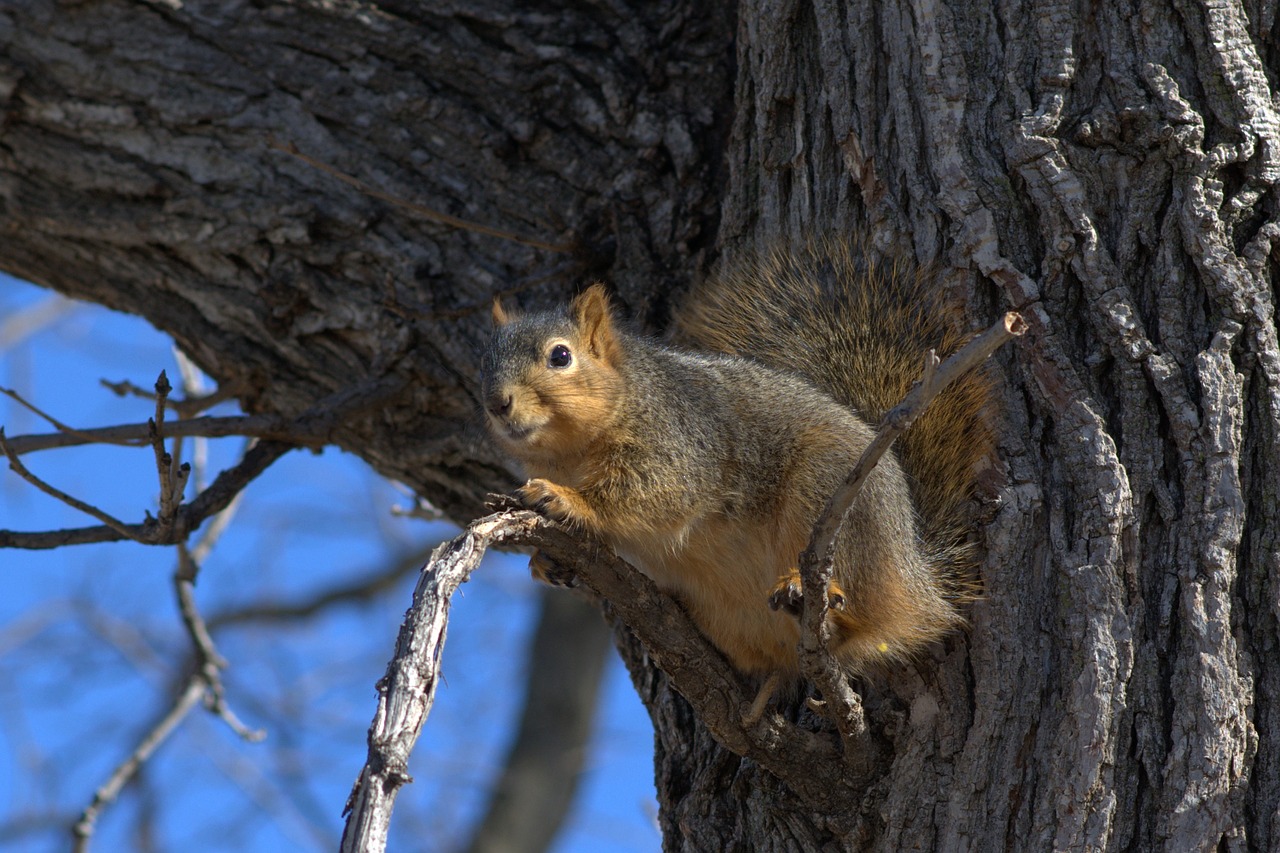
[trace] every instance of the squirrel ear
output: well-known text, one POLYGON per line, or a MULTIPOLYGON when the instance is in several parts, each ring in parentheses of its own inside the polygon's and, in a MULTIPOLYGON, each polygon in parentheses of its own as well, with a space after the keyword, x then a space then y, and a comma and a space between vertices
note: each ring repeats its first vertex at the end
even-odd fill
POLYGON ((501 327, 506 325, 512 320, 511 316, 503 307, 499 297, 495 297, 492 304, 491 314, 495 327, 501 327))
POLYGON ((575 324, 581 331, 590 351, 608 365, 617 361, 621 351, 614 325, 612 310, 607 294, 602 284, 594 283, 572 302, 572 313, 575 324))

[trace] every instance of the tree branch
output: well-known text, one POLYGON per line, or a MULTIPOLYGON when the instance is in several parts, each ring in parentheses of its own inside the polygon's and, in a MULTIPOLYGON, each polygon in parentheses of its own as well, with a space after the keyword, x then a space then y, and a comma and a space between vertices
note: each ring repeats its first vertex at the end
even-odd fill
POLYGON ((368 738, 369 753, 344 810, 348 817, 341 848, 344 853, 385 850, 390 817, 399 788, 412 780, 407 771, 408 759, 434 701, 451 595, 468 579, 490 545, 536 547, 594 593, 609 602, 617 616, 630 627, 717 740, 733 752, 752 759, 788 784, 807 804, 837 820, 852 819, 860 792, 851 774, 846 774, 830 741, 774 715, 749 727, 743 722, 750 700, 749 687, 674 600, 660 591, 651 580, 596 540, 585 540, 564 527, 527 510, 512 508, 474 521, 461 535, 438 547, 423 570, 385 675, 378 683, 379 700, 368 738))
MULTIPOLYGON (((175 412, 182 418, 187 419, 218 404, 235 398, 242 389, 233 384, 221 384, 213 392, 196 396, 187 395, 184 399, 176 400, 170 398, 166 400, 166 407, 175 412)), ((114 382, 104 379, 99 379, 100 384, 120 397, 133 396, 149 400, 155 399, 155 393, 139 387, 128 380, 114 382)), ((181 350, 175 350, 176 355, 181 356, 181 350)))
MULTIPOLYGON (((118 523, 119 527, 108 524, 103 526, 28 533, 0 530, 0 548, 48 549, 69 545, 130 540, 149 545, 172 545, 182 541, 208 517, 222 510, 255 478, 271 464, 297 446, 281 442, 259 442, 246 452, 240 463, 222 472, 208 488, 189 503, 179 508, 173 524, 166 527, 153 517, 139 524, 118 523)), ((11 467, 16 457, 10 456, 11 467)), ((0 441, 4 432, 0 428, 0 441)), ((69 502, 76 499, 66 496, 69 502)))
POLYGON ((166 404, 171 388, 166 372, 162 370, 155 384, 155 415, 149 422, 149 439, 154 452, 159 483, 159 514, 158 521, 163 529, 172 525, 190 473, 190 466, 184 463, 178 464, 177 459, 165 449, 163 429, 166 404))
POLYGON ((169 711, 146 733, 132 753, 116 769, 102 786, 97 789, 90 804, 81 814, 73 828, 75 853, 86 853, 100 813, 105 807, 113 802, 125 785, 176 728, 178 724, 199 701, 205 690, 205 684, 199 672, 190 675, 169 711))
POLYGON ((267 736, 262 730, 251 730, 240 721, 225 701, 225 693, 221 679, 221 670, 227 667, 227 662, 217 650, 205 622, 196 605, 194 595, 194 585, 199 572, 199 566, 192 558, 185 544, 179 543, 178 548, 178 567, 174 574, 174 586, 180 614, 195 651, 196 669, 206 686, 206 699, 209 709, 223 720, 241 738, 250 742, 259 742, 267 736))
MULTIPOLYGON (((0 548, 48 549, 66 545, 128 540, 153 545, 172 545, 181 542, 207 518, 225 508, 243 488, 278 458, 298 446, 329 444, 331 431, 345 418, 387 401, 403 390, 405 379, 386 377, 338 391, 319 401, 296 418, 281 422, 289 425, 281 431, 292 440, 260 441, 251 448, 237 465, 220 473, 211 485, 187 504, 178 506, 170 525, 152 517, 139 524, 125 524, 53 488, 51 494, 104 521, 105 526, 32 533, 0 530, 0 548)), ((30 479, 12 447, 6 443, 0 427, 0 443, 14 470, 30 479)), ((185 425, 206 419, 173 423, 168 429, 172 435, 185 425)), ((36 483, 43 490, 48 491, 54 487, 36 483)), ((150 433, 150 425, 139 425, 150 433)))
MULTIPOLYGON (((283 441, 304 446, 321 443, 325 436, 303 434, 296 420, 272 415, 250 415, 252 416, 198 417, 168 423, 165 433, 171 437, 198 437, 217 438, 238 436, 283 441)), ((92 444, 117 444, 133 447, 143 446, 149 441, 149 423, 139 423, 64 432, 18 436, 9 439, 13 451, 18 455, 44 450, 92 444)))
MULTIPOLYGON (((0 447, 9 461, 11 470, 40 490, 73 508, 97 518, 120 538, 131 538, 140 541, 130 526, 94 506, 79 500, 45 482, 31 472, 25 467, 11 448, 5 437, 3 427, 0 427, 0 447)), ((4 532, 0 530, 0 547, 4 542, 4 532)))

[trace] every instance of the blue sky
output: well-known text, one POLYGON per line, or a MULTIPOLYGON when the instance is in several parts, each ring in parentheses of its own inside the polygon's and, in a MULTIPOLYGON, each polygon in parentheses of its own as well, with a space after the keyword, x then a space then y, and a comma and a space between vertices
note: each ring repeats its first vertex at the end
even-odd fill
MULTIPOLYGON (((225 677, 229 703, 245 722, 269 733, 264 744, 246 744, 203 710, 192 713, 146 768, 140 785, 123 795, 100 819, 94 850, 144 850, 147 842, 133 834, 140 813, 157 829, 157 849, 259 851, 335 849, 342 805, 365 755, 365 733, 374 710, 374 682, 382 675, 411 592, 412 578, 371 602, 340 607, 281 628, 226 630, 217 639, 230 667, 225 677)), ((42 551, 0 550, 0 831, 18 821, 44 829, 0 838, 0 850, 68 850, 69 823, 164 708, 187 645, 172 600, 173 551, 123 543, 42 551)), ((359 459, 331 450, 319 455, 295 450, 249 487, 230 526, 202 567, 196 595, 205 615, 257 601, 286 601, 381 570, 393 554, 408 553, 451 535, 449 526, 393 517, 391 507, 408 503, 408 496, 372 473, 359 459)), ((516 690, 495 693, 493 685, 519 684, 536 591, 520 558, 489 559, 455 599, 443 667, 445 678, 409 769, 415 780, 398 798, 390 849, 446 850, 465 836, 506 746, 519 700, 516 690)), ((57 418, 79 428, 146 421, 154 406, 141 399, 121 399, 100 385, 100 378, 150 387, 163 368, 176 386, 179 374, 168 339, 139 319, 87 305, 55 307, 48 292, 0 275, 0 386, 13 389, 57 418), (14 344, 11 320, 38 306, 57 316, 14 344)), ((582 793, 556 853, 608 850, 644 852, 661 847, 654 821, 651 727, 617 659, 611 664, 582 793)), ((38 476, 128 522, 156 509, 156 474, 150 450, 92 447, 31 453, 23 459, 38 476)), ((44 530, 96 522, 42 494, 0 464, 0 529, 44 530)), ((50 429, 8 398, 0 398, 0 423, 11 437, 50 429)), ((239 438, 208 442, 209 476, 234 461, 243 444, 239 438)))

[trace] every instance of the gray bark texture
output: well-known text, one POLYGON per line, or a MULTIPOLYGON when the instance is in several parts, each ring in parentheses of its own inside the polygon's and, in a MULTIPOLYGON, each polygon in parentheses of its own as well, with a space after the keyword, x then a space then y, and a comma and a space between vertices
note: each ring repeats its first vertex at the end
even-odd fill
POLYGON ((913 664, 859 684, 877 750, 855 780, 837 759, 813 765, 814 786, 858 791, 858 805, 837 815, 782 784, 756 761, 721 747, 634 639, 620 642, 656 728, 656 774, 666 850, 1274 850, 1280 848, 1280 354, 1276 333, 1280 51, 1275 0, 1119 0, 1103 4, 926 0, 702 3, 361 2, 297 3, 3 0, 0 4, 0 269, 64 292, 149 318, 255 413, 294 416, 341 390, 377 384, 380 406, 346 414, 326 435, 463 522, 480 514, 484 494, 514 482, 479 430, 473 393, 493 295, 528 307, 563 300, 591 277, 605 278, 642 326, 661 332, 688 284, 726 255, 805 235, 860 234, 874 245, 936 265, 975 330, 1012 307, 1031 331, 998 356, 1000 450, 991 477, 982 599, 970 611, 971 628, 913 664), (556 251, 443 225, 359 191, 283 150, 289 146, 384 193, 556 247, 556 251))

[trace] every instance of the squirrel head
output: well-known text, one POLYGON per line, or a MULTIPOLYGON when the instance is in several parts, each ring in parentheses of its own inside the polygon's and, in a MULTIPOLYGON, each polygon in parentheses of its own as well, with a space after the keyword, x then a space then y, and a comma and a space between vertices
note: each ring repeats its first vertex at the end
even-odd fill
POLYGON ((496 299, 493 308, 495 332, 483 359, 483 400, 487 424, 496 441, 521 462, 533 464, 543 459, 560 465, 581 454, 584 448, 612 423, 623 386, 618 370, 624 356, 619 331, 603 286, 595 283, 575 299, 566 311, 522 315, 506 310, 496 299))

